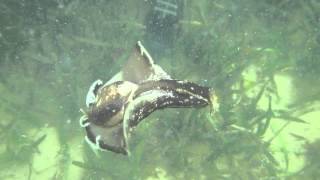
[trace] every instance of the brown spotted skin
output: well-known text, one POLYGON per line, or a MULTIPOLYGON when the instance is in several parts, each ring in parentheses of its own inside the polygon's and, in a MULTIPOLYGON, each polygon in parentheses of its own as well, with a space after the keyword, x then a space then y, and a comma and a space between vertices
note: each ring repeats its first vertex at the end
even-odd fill
POLYGON ((117 88, 120 83, 121 85, 121 82, 116 82, 116 83, 103 87, 102 88, 98 90, 97 97, 97 102, 90 107, 87 113, 89 122, 91 122, 97 125, 105 126, 106 127, 115 125, 119 123, 121 123, 121 117, 123 114, 123 110, 124 106, 127 102, 127 96, 123 97, 117 92, 117 88))

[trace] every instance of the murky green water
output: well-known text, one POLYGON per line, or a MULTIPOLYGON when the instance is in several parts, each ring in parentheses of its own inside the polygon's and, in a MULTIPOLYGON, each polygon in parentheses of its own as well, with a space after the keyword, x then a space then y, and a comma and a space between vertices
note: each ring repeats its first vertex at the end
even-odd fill
POLYGON ((320 2, 316 0, 297 1, 277 0, 201 0, 197 1, 177 0, 128 0, 124 1, 106 0, 83 1, 77 0, 35 0, 31 1, 1 0, 0 5, 0 157, 0 180, 29 179, 33 180, 54 179, 149 179, 219 179, 242 180, 270 179, 314 180, 319 179, 320 157, 319 151, 320 145, 320 88, 319 84, 320 66, 320 2), (129 141, 130 157, 109 151, 95 153, 85 141, 85 130, 79 126, 80 108, 86 109, 86 96, 91 83, 98 78, 106 82, 123 67, 139 39, 157 63, 174 79, 186 80, 211 88, 218 98, 219 107, 214 113, 209 106, 202 108, 170 108, 156 111, 142 121, 132 133, 129 141))

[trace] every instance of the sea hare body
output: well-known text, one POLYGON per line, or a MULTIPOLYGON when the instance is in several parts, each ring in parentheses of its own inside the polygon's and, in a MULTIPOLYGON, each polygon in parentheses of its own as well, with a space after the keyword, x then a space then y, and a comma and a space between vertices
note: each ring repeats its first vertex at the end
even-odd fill
POLYGON ((203 107, 210 105, 216 100, 209 88, 201 86, 191 82, 172 79, 162 68, 154 63, 150 55, 142 45, 140 41, 138 41, 127 63, 119 73, 118 73, 105 84, 100 80, 95 81, 89 89, 86 100, 87 110, 82 112, 85 114, 80 118, 80 125, 85 128, 87 134, 86 140, 93 148, 112 151, 117 153, 128 154, 128 139, 133 128, 154 111, 159 109, 170 108, 203 107))

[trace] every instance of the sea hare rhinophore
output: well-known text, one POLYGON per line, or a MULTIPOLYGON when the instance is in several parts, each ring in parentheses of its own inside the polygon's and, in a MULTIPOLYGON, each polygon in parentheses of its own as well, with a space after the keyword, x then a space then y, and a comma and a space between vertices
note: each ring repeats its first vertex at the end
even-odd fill
POLYGON ((94 148, 102 150, 109 150, 117 153, 128 154, 128 139, 131 131, 135 127, 145 118, 157 109, 189 107, 204 107, 215 103, 216 99, 208 87, 203 87, 191 82, 172 79, 162 68, 154 63, 150 55, 142 45, 140 41, 138 41, 126 64, 119 73, 118 73, 105 84, 100 80, 96 80, 90 87, 86 99, 87 111, 82 111, 84 114, 80 119, 80 125, 85 128, 87 134, 86 141, 94 148))

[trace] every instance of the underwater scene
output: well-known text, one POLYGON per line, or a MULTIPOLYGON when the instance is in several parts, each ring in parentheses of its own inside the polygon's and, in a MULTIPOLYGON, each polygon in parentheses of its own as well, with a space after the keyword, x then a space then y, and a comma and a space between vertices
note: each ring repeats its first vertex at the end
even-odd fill
POLYGON ((320 0, 314 0, 120 0, 0 0, 0 180, 188 180, 320 180, 320 0))

